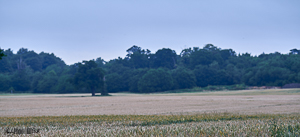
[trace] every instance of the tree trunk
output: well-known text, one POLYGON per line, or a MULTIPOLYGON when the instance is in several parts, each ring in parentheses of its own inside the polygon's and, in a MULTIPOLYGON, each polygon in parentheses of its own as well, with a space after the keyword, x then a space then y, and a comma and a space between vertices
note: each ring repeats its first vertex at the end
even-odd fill
POLYGON ((92 96, 95 96, 95 89, 93 87, 92 92, 92 96))

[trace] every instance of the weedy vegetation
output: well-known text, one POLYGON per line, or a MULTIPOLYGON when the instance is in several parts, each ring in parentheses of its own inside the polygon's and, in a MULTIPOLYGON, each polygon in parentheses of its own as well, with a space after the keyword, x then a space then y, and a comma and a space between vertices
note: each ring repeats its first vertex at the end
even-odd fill
MULTIPOLYGON (((29 134, 32 136, 300 136, 300 114, 262 114, 246 115, 226 113, 207 113, 205 114, 181 115, 101 115, 79 116, 59 116, 17 117, 0 117, 1 130, 4 131, 9 128, 22 128, 27 127, 39 129, 39 133, 29 134)), ((9 134, 1 131, 0 136, 20 136, 17 134, 9 134)))

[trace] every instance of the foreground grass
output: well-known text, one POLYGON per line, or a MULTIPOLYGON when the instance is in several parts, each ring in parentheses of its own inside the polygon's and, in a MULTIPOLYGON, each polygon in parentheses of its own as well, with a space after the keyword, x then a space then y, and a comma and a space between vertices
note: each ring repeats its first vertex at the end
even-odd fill
MULTIPOLYGON (((1 117, 0 120, 1 130, 3 131, 8 128, 19 128, 28 127, 39 128, 41 132, 33 134, 35 136, 300 136, 300 114, 279 115, 267 114, 245 115, 222 113, 213 113, 211 114, 187 115, 107 115, 85 116, 52 116, 30 117, 1 117)), ((1 131, 0 136, 4 136, 9 135, 1 131)))

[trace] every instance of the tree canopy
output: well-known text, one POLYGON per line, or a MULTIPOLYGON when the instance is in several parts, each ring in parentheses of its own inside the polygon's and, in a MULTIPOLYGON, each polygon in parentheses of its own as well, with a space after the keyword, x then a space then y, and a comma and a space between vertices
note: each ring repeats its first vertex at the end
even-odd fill
POLYGON ((1 60, 4 55, 5 57, 5 54, 4 54, 2 49, 0 49, 0 58, 1 60))
POLYGON ((167 71, 161 68, 157 69, 152 69, 148 71, 147 72, 147 73, 143 75, 143 77, 139 80, 138 85, 138 90, 144 93, 148 93, 162 91, 171 90, 173 87, 173 82, 171 74, 167 71))
POLYGON ((102 89, 101 95, 107 95, 106 91, 104 88, 104 70, 98 67, 95 61, 91 60, 92 61, 83 61, 83 63, 78 63, 78 69, 72 81, 73 84, 78 88, 85 88, 90 91, 91 91, 93 97, 94 96, 97 89, 102 89))
POLYGON ((0 51, 1 60, 0 61, 0 92, 8 92, 9 89, 13 89, 17 92, 50 93, 92 93, 101 92, 102 95, 107 95, 107 92, 122 92, 147 93, 178 89, 183 89, 197 87, 205 87, 213 85, 236 85, 259 86, 281 86, 291 83, 300 83, 300 53, 298 49, 291 49, 289 53, 283 54, 276 52, 267 54, 263 53, 255 57, 249 53, 241 53, 237 54, 233 49, 222 49, 211 44, 208 44, 203 47, 192 47, 183 49, 178 56, 174 50, 167 48, 159 49, 152 54, 150 50, 134 45, 126 50, 127 54, 124 58, 120 57, 105 62, 100 56, 94 60, 80 62, 70 65, 66 65, 63 60, 52 53, 47 53, 43 52, 39 53, 23 48, 19 49, 16 54, 10 49, 0 51))

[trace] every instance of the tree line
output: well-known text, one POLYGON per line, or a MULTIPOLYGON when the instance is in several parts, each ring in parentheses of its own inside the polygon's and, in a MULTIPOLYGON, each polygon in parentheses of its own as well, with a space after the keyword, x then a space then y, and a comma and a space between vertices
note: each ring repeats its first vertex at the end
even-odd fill
POLYGON ((211 44, 207 44, 202 48, 196 47, 183 49, 178 55, 174 50, 167 48, 160 49, 153 53, 149 50, 135 45, 126 50, 127 54, 124 58, 119 57, 106 62, 100 57, 96 59, 88 61, 84 61, 70 65, 66 65, 63 60, 52 53, 41 52, 40 54, 22 47, 15 55, 11 49, 0 50, 0 91, 6 92, 12 90, 16 92, 51 93, 94 93, 101 92, 104 96, 108 93, 115 92, 126 91, 138 93, 148 93, 197 87, 205 87, 211 85, 228 85, 243 84, 249 86, 281 86, 291 83, 300 83, 300 50, 296 49, 291 49, 289 54, 282 54, 278 52, 267 54, 262 53, 256 57, 248 53, 237 54, 233 49, 221 49, 211 44))

